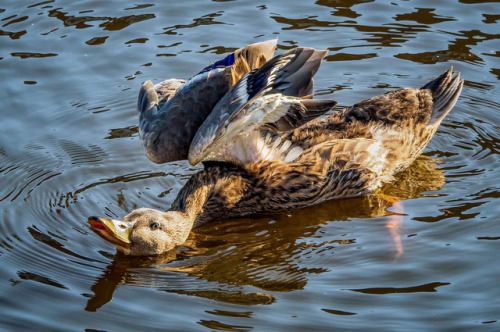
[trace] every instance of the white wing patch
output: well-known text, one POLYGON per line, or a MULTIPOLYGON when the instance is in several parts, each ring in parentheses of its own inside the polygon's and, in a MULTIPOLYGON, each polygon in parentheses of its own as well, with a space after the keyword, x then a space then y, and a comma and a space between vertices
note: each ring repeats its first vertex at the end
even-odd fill
MULTIPOLYGON (((204 137, 200 137, 196 144, 191 146, 188 157, 191 164, 196 164, 203 160, 223 160, 228 161, 222 157, 235 154, 230 151, 224 151, 232 149, 240 149, 236 147, 236 143, 243 148, 251 148, 253 153, 244 153, 246 162, 254 162, 258 160, 267 160, 273 156, 277 156, 275 152, 267 151, 268 145, 260 136, 260 127, 266 123, 274 122, 280 119, 288 110, 294 98, 281 95, 280 93, 261 96, 256 100, 250 103, 247 108, 233 114, 237 116, 232 116, 227 119, 220 125, 215 124, 208 129, 204 137), (251 155, 255 156, 258 159, 250 160, 246 159, 251 155)), ((282 155, 286 147, 278 155, 282 155)))
POLYGON ((215 150, 206 156, 203 160, 225 161, 233 163, 241 166, 245 166, 252 163, 275 160, 280 160, 286 163, 292 162, 296 160, 302 155, 303 149, 297 146, 292 146, 289 140, 283 141, 280 136, 268 131, 255 130, 251 132, 245 132, 238 135, 222 147, 221 149, 215 150))

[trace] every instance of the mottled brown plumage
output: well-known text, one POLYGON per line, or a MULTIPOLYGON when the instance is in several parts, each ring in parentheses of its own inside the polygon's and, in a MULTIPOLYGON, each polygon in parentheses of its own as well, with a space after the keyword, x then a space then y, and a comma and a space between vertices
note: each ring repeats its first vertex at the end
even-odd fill
POLYGON ((450 111, 459 95, 463 82, 450 70, 431 82, 438 88, 428 89, 429 83, 421 89, 399 89, 364 101, 324 119, 316 119, 283 136, 305 150, 297 161, 288 163, 278 160, 253 163, 240 167, 224 163, 207 164, 204 170, 192 177, 178 195, 172 209, 182 210, 187 208, 186 201, 200 187, 208 187, 207 196, 200 199, 205 202, 195 222, 195 226, 212 220, 292 207, 298 207, 313 204, 326 199, 352 197, 369 192, 392 180, 393 175, 409 166, 422 151, 436 131, 443 117, 450 111))
MULTIPOLYGON (((287 99, 268 92, 275 83, 275 77, 293 77, 294 72, 281 73, 284 67, 304 74, 303 67, 314 74, 319 65, 318 61, 294 62, 303 51, 298 49, 282 54, 273 60, 277 67, 264 66, 258 71, 244 75, 242 81, 251 81, 254 74, 269 77, 264 85, 247 85, 246 92, 258 87, 259 91, 253 92, 243 103, 233 114, 242 115, 222 118, 218 124, 216 120, 208 120, 223 134, 218 137, 218 152, 205 161, 205 168, 191 177, 179 193, 170 210, 163 212, 147 209, 139 209, 126 216, 124 222, 94 217, 89 220, 96 232, 115 243, 119 250, 135 255, 159 254, 181 244, 187 237, 191 228, 210 221, 281 209, 311 205, 329 199, 352 197, 368 193, 391 181, 394 175, 408 167, 423 150, 436 131, 440 123, 457 101, 463 82, 451 69, 419 89, 400 89, 363 101, 323 119, 309 120, 325 111, 317 112, 312 107, 310 115, 305 107, 307 121, 294 121, 295 111, 290 105, 281 108, 280 103, 288 103, 287 99), (255 115, 278 114, 267 122, 255 115), (264 112, 258 107, 266 108, 272 101, 274 109, 264 112), (280 127, 278 119, 286 119, 286 123, 280 127), (244 127, 235 132, 234 123, 244 127), (226 131, 234 133, 224 140, 226 131), (119 234, 112 239, 112 232, 119 234)), ((282 91, 291 86, 297 91, 309 90, 312 83, 312 74, 308 79, 302 79, 302 84, 282 83, 282 91)), ((243 96, 238 83, 228 91, 228 95, 243 96)), ((316 59, 319 51, 308 51, 316 59)), ((210 140, 203 146, 210 146, 210 140)))

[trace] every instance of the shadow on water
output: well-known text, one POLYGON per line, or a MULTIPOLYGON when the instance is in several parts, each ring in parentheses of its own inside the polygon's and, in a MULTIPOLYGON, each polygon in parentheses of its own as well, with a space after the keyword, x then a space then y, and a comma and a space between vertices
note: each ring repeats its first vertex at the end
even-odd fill
MULTIPOLYGON (((371 218, 389 216, 393 213, 387 210, 393 204, 374 196, 368 196, 357 198, 324 202, 316 206, 275 215, 231 220, 203 226, 193 232, 183 247, 161 256, 144 258, 127 256, 119 253, 113 256, 105 255, 113 260, 91 287, 92 294, 85 294, 90 298, 85 309, 89 311, 96 311, 111 300, 116 289, 121 285, 132 285, 140 287, 149 287, 166 292, 200 297, 227 303, 250 305, 261 304, 270 304, 276 301, 272 292, 289 292, 302 289, 307 285, 309 275, 330 271, 326 268, 304 267, 300 265, 301 259, 313 253, 327 252, 334 254, 338 246, 356 244, 356 238, 346 238, 346 234, 338 234, 336 239, 320 242, 306 240, 331 221, 345 222, 357 218, 371 218)), ((422 156, 406 171, 398 175, 395 182, 383 188, 383 193, 402 200, 411 199, 427 195, 425 192, 439 189, 444 183, 444 173, 436 164, 436 160, 422 156)), ((424 284, 421 288, 427 290, 424 284)), ((436 287, 442 285, 430 285, 436 287)))

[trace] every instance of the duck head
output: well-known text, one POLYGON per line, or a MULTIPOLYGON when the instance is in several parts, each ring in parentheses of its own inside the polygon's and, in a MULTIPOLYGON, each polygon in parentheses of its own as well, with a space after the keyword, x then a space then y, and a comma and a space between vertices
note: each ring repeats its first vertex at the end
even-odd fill
POLYGON ((123 218, 123 220, 115 220, 92 216, 87 219, 93 231, 106 240, 116 245, 117 250, 129 255, 139 256, 152 255, 158 255, 164 253, 185 242, 191 229, 192 224, 186 214, 178 211, 169 211, 165 212, 146 208, 141 208, 133 211, 123 218))

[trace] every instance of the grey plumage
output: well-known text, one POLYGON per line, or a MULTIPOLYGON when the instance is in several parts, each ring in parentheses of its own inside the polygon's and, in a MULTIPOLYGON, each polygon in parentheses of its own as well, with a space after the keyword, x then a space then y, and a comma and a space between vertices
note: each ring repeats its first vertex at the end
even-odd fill
POLYGON ((271 40, 266 42, 251 44, 234 52, 234 65, 238 64, 236 70, 233 65, 225 66, 221 64, 212 69, 201 72, 180 86, 176 85, 180 80, 175 80, 166 85, 168 89, 159 89, 165 96, 160 97, 150 81, 144 83, 139 93, 138 109, 139 113, 139 130, 142 144, 148 158, 157 163, 162 163, 176 160, 187 159, 188 149, 197 130, 217 103, 237 80, 248 71, 259 67, 272 57, 278 40, 271 40))

